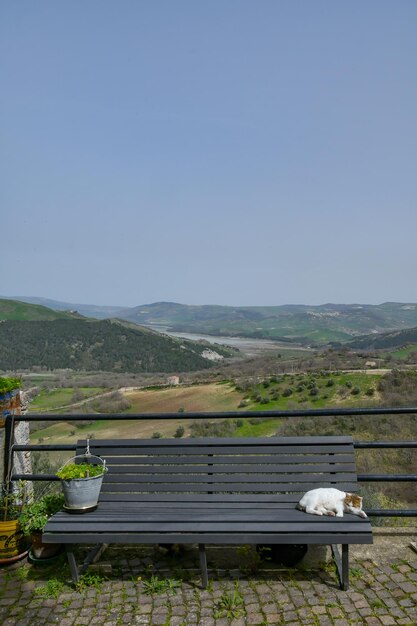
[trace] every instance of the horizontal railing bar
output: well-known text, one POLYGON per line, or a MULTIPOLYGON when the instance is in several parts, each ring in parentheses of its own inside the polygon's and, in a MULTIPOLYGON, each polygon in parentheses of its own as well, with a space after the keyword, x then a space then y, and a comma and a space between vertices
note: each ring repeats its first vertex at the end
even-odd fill
POLYGON ((76 444, 47 444, 43 445, 39 444, 15 444, 11 447, 13 452, 22 451, 76 451, 76 444))
POLYGON ((363 482, 410 482, 417 481, 417 474, 390 474, 378 475, 374 475, 358 475, 357 477, 358 481, 363 482))
POLYGON ((61 480, 55 475, 53 474, 14 474, 10 477, 12 481, 22 480, 39 481, 43 480, 48 481, 57 481, 61 480))
MULTIPOLYGON (((381 475, 375 474, 376 475, 362 476, 358 476, 358 482, 393 482, 391 483, 400 482, 413 482, 417 481, 417 474, 403 474, 399 475, 395 474, 385 474, 381 475)), ((11 480, 52 480, 55 474, 13 474, 11 480)))
MULTIPOLYGON (((354 442, 354 449, 379 448, 417 448, 417 441, 367 441, 365 442, 354 442)), ((76 444, 26 444, 14 444, 12 447, 13 451, 71 451, 76 450, 76 444)), ((92 440, 94 443, 94 438, 92 440)))
POLYGON ((386 448, 417 448, 417 441, 358 441, 354 443, 354 448, 357 449, 386 448))
POLYGON ((257 411, 208 412, 160 413, 149 413, 121 414, 117 413, 93 414, 29 414, 15 416, 15 421, 56 421, 65 420, 69 421, 121 420, 129 420, 194 419, 219 419, 250 417, 320 417, 339 416, 384 415, 417 414, 417 407, 394 407, 392 408, 349 408, 327 409, 291 410, 281 411, 277 410, 257 411))
POLYGON ((409 510, 405 509, 394 510, 385 509, 381 510, 366 510, 366 514, 371 517, 417 517, 417 509, 413 509, 409 510))
MULTIPOLYGON (((77 448, 76 444, 70 443, 66 444, 13 444, 12 448, 13 452, 40 452, 44 451, 59 452, 69 451, 78 449, 77 448)), ((354 441, 352 446, 356 449, 377 448, 417 448, 417 441, 354 441)))
MULTIPOLYGON (((371 474, 366 476, 358 475, 358 482, 390 482, 394 483, 399 482, 417 482, 417 474, 371 474)), ((11 480, 52 480, 53 474, 13 474, 11 480)))

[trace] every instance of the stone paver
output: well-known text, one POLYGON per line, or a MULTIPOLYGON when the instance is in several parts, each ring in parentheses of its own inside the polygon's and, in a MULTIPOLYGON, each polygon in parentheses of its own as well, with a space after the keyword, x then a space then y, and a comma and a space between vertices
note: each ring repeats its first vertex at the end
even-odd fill
POLYGON ((68 578, 68 571, 64 556, 54 565, 40 567, 25 561, 0 569, 0 624, 7 626, 124 626, 298 626, 302 624, 317 626, 347 626, 364 624, 370 626, 417 625, 417 555, 410 550, 407 559, 393 558, 382 563, 368 559, 353 559, 351 563, 350 590, 339 590, 334 567, 331 563, 322 568, 296 568, 288 569, 261 565, 257 571, 247 574, 244 561, 240 571, 235 551, 231 550, 232 558, 227 557, 222 549, 223 560, 217 561, 215 552, 209 556, 210 582, 207 590, 201 590, 197 554, 191 549, 177 557, 169 557, 156 549, 108 549, 105 565, 91 568, 78 589, 74 589, 68 578))

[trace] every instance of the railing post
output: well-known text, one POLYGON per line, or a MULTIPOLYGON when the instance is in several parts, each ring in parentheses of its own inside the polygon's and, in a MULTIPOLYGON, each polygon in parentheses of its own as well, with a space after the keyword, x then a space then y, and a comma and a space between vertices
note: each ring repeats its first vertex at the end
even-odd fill
POLYGON ((7 495, 11 492, 11 483, 10 479, 12 470, 12 461, 13 463, 12 454, 13 456, 12 448, 14 441, 14 416, 9 413, 5 415, 4 445, 3 487, 4 494, 7 495))

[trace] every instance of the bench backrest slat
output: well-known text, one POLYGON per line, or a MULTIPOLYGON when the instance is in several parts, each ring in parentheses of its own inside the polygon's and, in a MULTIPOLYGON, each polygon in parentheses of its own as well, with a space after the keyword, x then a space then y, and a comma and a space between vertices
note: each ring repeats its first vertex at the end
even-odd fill
MULTIPOLYGON (((352 439, 348 437, 272 437, 247 439, 217 438, 186 439, 179 441, 175 439, 121 440, 89 440, 90 452, 105 458, 110 471, 105 477, 102 489, 103 497, 127 493, 132 500, 141 499, 146 494, 185 494, 264 493, 300 493, 318 486, 333 486, 343 490, 355 491, 356 482, 355 458, 352 439)), ((77 454, 83 454, 86 447, 86 440, 77 443, 77 454)))

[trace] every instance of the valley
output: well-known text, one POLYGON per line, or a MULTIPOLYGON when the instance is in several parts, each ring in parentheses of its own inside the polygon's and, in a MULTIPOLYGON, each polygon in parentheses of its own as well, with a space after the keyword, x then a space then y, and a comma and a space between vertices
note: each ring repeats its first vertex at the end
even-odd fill
MULTIPOLYGON (((171 438, 179 425, 184 428, 183 436, 193 435, 193 419, 186 418, 187 414, 206 412, 212 414, 228 412, 261 411, 301 409, 377 406, 383 403, 384 397, 380 390, 386 372, 356 371, 352 372, 316 372, 268 376, 264 378, 231 380, 172 386, 154 386, 146 388, 121 388, 110 391, 95 387, 42 389, 33 399, 29 406, 30 414, 46 413, 63 414, 65 421, 55 424, 45 423, 44 427, 31 432, 33 441, 72 442, 85 435, 86 430, 93 436, 107 437, 126 436, 139 436, 150 437, 156 432, 171 438), (172 419, 129 421, 129 414, 175 414, 172 419), (125 421, 88 420, 99 413, 114 413, 127 416, 125 421), (85 421, 90 423, 80 425, 77 421, 71 422, 71 413, 85 413, 85 421), (85 398, 79 400, 81 393, 85 398)), ((283 420, 257 417, 253 423, 245 416, 232 432, 228 432, 233 436, 257 436, 260 432, 265 436, 273 435, 283 420)))

